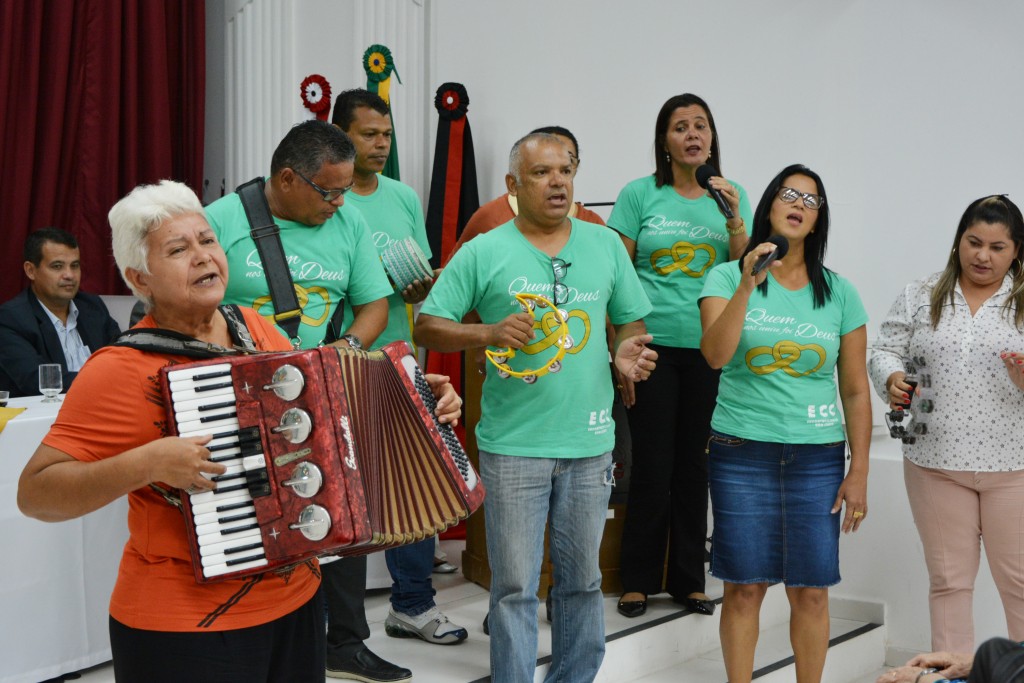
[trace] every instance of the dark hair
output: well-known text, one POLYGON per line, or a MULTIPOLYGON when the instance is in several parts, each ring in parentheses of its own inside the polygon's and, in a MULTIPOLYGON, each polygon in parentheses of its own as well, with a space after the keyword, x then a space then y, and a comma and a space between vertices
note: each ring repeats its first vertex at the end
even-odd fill
POLYGON ((657 187, 674 184, 674 180, 671 162, 666 159, 665 147, 669 123, 672 113, 679 108, 697 105, 704 109, 712 132, 711 154, 708 162, 718 170, 719 174, 724 177, 720 161, 719 137, 712 113, 706 102, 698 96, 690 93, 684 93, 670 98, 663 104, 658 114, 656 121, 654 144, 654 152, 656 168, 654 175, 657 187))
POLYGON ((64 230, 54 227, 45 227, 29 233, 24 244, 23 255, 23 261, 31 262, 35 267, 41 264, 43 247, 45 243, 50 242, 63 245, 73 249, 79 249, 78 242, 72 234, 64 230))
POLYGON ((271 164, 271 175, 276 174, 285 168, 290 168, 309 177, 313 176, 326 164, 335 164, 354 161, 356 148, 346 134, 337 127, 325 121, 310 120, 294 125, 275 149, 271 164))
POLYGON ((1004 195, 991 195, 973 201, 966 209, 959 222, 953 242, 953 246, 945 268, 931 293, 931 320, 933 328, 937 328, 945 302, 953 305, 955 287, 962 273, 957 249, 965 231, 977 222, 1006 225, 1015 247, 1015 258, 1011 263, 1010 270, 1013 274, 1013 287, 1004 304, 1007 316, 1015 306, 1014 323, 1020 329, 1024 323, 1024 270, 1021 260, 1024 249, 1024 218, 1019 208, 1004 195))
POLYGON ((578 164, 580 158, 579 153, 579 145, 577 140, 573 133, 566 128, 554 125, 536 128, 530 133, 544 133, 562 136, 570 139, 576 149, 575 156, 578 164))
POLYGON ((332 122, 346 132, 355 118, 355 110, 359 107, 367 107, 385 116, 390 114, 390 108, 386 101, 377 94, 364 89, 350 89, 340 93, 335 100, 332 116, 332 122))
MULTIPOLYGON (((817 192, 825 202, 818 211, 813 232, 809 233, 804 240, 804 253, 806 269, 813 291, 813 308, 822 308, 831 298, 831 287, 829 281, 830 270, 824 267, 823 263, 826 251, 830 220, 826 190, 820 176, 809 168, 801 164, 794 164, 787 167, 774 177, 765 190, 754 213, 751 237, 745 250, 737 262, 741 270, 744 257, 771 236, 772 228, 770 220, 771 207, 785 181, 793 175, 804 175, 816 182, 817 192)), ((768 280, 757 286, 762 295, 767 294, 768 280)))

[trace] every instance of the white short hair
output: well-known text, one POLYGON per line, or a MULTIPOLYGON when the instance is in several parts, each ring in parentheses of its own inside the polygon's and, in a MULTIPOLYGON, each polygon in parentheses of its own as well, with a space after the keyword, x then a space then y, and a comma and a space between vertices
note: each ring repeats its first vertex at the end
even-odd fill
POLYGON ((169 219, 184 215, 197 214, 205 218, 204 207, 194 192, 185 184, 170 180, 161 180, 158 184, 138 186, 114 205, 108 213, 108 218, 112 231, 112 246, 114 258, 123 279, 136 296, 150 306, 150 302, 136 290, 126 276, 127 268, 148 274, 148 254, 147 235, 169 219))

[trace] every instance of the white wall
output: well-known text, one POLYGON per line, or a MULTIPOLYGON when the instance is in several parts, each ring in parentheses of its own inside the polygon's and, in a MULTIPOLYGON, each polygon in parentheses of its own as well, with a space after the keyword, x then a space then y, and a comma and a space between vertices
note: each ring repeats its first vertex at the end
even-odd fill
MULTIPOLYGON (((336 90, 363 84, 359 59, 367 45, 381 41, 393 50, 404 85, 394 84, 396 100, 409 109, 397 123, 404 179, 426 199, 436 119, 431 100, 439 83, 456 80, 467 87, 482 201, 502 192, 508 150, 514 140, 537 125, 567 125, 580 139, 582 163, 576 185, 576 198, 586 202, 613 201, 625 182, 653 171, 653 127, 658 108, 670 95, 692 91, 708 100, 719 128, 724 174, 745 186, 755 204, 771 177, 789 163, 804 162, 822 174, 829 194, 833 228, 828 263, 858 286, 871 317, 871 337, 903 283, 943 267, 959 216, 970 201, 987 193, 1009 193, 1018 204, 1024 197, 1020 112, 1024 104, 1019 71, 1024 62, 1024 4, 1002 0, 873 0, 768 2, 731 0, 701 3, 681 0, 518 0, 514 4, 472 0, 288 0, 292 34, 268 39, 294 45, 280 60, 291 70, 268 95, 288 99, 288 115, 299 121, 298 82, 314 70, 327 76, 336 90), (406 144, 404 134, 420 127, 420 141, 406 144)), ((883 435, 874 444, 870 519, 863 531, 843 542, 843 582, 835 593, 884 598, 890 607, 890 644, 901 649, 927 649, 926 573, 904 493, 897 444, 883 435)), ((979 583, 978 637, 1005 631, 997 598, 984 568, 979 583)), ((265 131, 263 145, 275 143, 287 128, 265 131)), ((272 0, 229 0, 231 6, 258 5, 272 0)), ((882 404, 876 401, 875 422, 881 422, 882 404)), ((213 89, 224 75, 210 74, 213 89)))

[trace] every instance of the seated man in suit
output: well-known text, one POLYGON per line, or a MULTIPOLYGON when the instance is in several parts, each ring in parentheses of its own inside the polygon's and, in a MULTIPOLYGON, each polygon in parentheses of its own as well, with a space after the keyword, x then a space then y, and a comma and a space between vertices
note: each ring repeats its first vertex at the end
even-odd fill
POLYGON ((23 268, 30 282, 29 288, 0 306, 0 389, 8 389, 12 396, 38 395, 38 365, 58 362, 63 368, 63 388, 67 389, 91 353, 115 340, 120 333, 120 329, 99 297, 79 291, 81 275, 79 249, 74 236, 59 228, 47 227, 30 233, 25 242, 23 268))

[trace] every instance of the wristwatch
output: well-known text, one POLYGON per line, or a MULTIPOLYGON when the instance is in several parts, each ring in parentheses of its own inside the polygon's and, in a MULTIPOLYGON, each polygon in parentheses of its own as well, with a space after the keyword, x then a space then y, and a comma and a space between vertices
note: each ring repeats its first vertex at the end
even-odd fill
POLYGON ((915 679, 915 683, 920 681, 923 676, 937 673, 941 670, 933 667, 922 669, 917 675, 915 679))
POLYGON ((356 336, 350 333, 346 333, 340 338, 347 342, 350 348, 361 350, 363 347, 361 340, 356 336))

